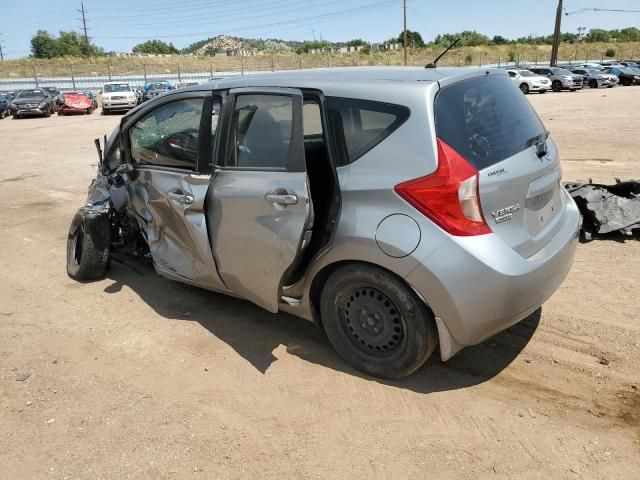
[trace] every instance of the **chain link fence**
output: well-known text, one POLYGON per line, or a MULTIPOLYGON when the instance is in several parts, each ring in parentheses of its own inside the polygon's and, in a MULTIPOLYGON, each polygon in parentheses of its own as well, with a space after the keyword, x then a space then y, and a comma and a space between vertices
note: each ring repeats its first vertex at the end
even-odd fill
MULTIPOLYGON (((99 89, 106 81, 125 81, 134 86, 157 80, 167 80, 176 84, 184 82, 203 82, 213 77, 274 71, 355 66, 403 66, 403 51, 384 51, 364 54, 269 55, 208 57, 197 56, 111 57, 81 60, 60 60, 46 61, 26 60, 0 63, 0 90, 12 90, 48 86, 55 86, 61 89, 99 89)), ((519 46, 517 47, 468 47, 451 50, 440 62, 438 66, 461 66, 498 67, 548 64, 549 52, 546 46, 519 46)), ((607 57, 607 47, 583 45, 578 47, 566 46, 560 50, 561 63, 567 64, 612 59, 607 57)), ((439 53, 439 49, 431 48, 409 53, 408 66, 423 66, 431 62, 439 53)), ((617 58, 635 58, 636 52, 640 55, 640 44, 630 44, 624 50, 618 45, 617 58)))

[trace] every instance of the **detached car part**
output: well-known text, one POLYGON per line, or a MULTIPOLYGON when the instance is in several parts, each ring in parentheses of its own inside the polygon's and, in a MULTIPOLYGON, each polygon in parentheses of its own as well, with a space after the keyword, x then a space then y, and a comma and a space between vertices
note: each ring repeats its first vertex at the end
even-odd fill
POLYGON ((612 185, 597 184, 591 182, 565 182, 564 187, 574 199, 583 217, 582 232, 582 238, 586 241, 590 241, 594 234, 603 234, 618 231, 630 236, 634 229, 640 229, 640 181, 634 180, 622 182, 620 179, 616 179, 616 183, 612 185))

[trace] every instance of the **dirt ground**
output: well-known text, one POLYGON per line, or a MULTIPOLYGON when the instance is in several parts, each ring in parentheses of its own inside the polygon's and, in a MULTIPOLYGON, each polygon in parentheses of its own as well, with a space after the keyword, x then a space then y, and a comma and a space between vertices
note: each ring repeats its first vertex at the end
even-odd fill
MULTIPOLYGON (((580 245, 574 267, 560 290, 544 305, 541 317, 532 317, 479 346, 465 349, 446 364, 434 358, 407 380, 389 382, 366 377, 343 364, 314 325, 287 315, 271 315, 248 303, 164 280, 147 265, 128 260, 115 262, 106 280, 83 284, 70 280, 65 273, 65 240, 72 215, 82 203, 97 162, 92 139, 113 129, 120 117, 94 115, 0 121, 0 475, 1 479, 349 478, 555 478, 639 478, 640 451, 640 241, 617 238, 580 245)), ((640 87, 529 96, 562 150, 565 179, 640 177, 640 87)))

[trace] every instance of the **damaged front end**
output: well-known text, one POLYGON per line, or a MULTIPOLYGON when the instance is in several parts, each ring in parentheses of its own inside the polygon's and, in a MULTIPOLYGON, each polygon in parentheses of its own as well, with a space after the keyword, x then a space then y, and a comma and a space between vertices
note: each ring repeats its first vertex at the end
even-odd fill
POLYGON ((130 176, 134 170, 130 163, 120 163, 114 170, 112 165, 107 165, 104 161, 99 139, 95 139, 95 143, 99 158, 99 162, 96 177, 89 186, 87 199, 80 211, 86 219, 95 219, 102 216, 107 217, 111 226, 110 233, 110 250, 124 250, 128 253, 138 256, 147 256, 149 251, 147 244, 136 221, 131 218, 127 210, 130 199, 126 184, 131 181, 130 176))
POLYGON ((583 217, 581 236, 584 241, 591 241, 594 235, 600 235, 615 232, 620 232, 628 236, 632 236, 634 230, 640 229, 640 180, 623 181, 616 179, 616 183, 612 185, 597 184, 592 182, 565 182, 564 186, 573 198, 578 206, 583 217))

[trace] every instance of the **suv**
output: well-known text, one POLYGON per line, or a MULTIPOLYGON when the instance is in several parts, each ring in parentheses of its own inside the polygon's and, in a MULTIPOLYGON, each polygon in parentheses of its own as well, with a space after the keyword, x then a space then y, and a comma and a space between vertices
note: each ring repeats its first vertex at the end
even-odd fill
POLYGON ((528 70, 522 70, 507 70, 508 75, 509 75, 514 83, 525 95, 532 91, 536 91, 542 94, 547 92, 551 87, 551 82, 548 78, 536 74, 528 70))
POLYGON ((108 82, 103 85, 101 97, 102 109, 102 114, 105 115, 113 111, 125 111, 134 108, 137 104, 137 100, 136 95, 129 84, 125 82, 108 82))
POLYGON ((324 330, 335 349, 351 365, 373 375, 389 378, 406 376, 423 364, 439 342, 442 361, 450 358, 464 346, 477 344, 537 311, 563 281, 573 263, 580 223, 579 210, 562 186, 558 151, 537 114, 503 69, 344 68, 240 76, 169 92, 126 114, 107 142, 86 202, 73 219, 67 240, 67 270, 70 277, 82 281, 104 277, 112 250, 122 249, 152 259, 156 272, 168 278, 251 301, 271 312, 285 311, 315 322, 324 330))
POLYGON ((14 119, 19 119, 25 116, 35 115, 49 117, 55 112, 56 108, 55 99, 48 94, 44 89, 37 88, 18 91, 15 97, 11 102, 10 107, 14 119))
POLYGON ((614 75, 618 77, 620 82, 624 86, 628 86, 636 84, 640 84, 640 74, 631 68, 629 67, 620 67, 612 66, 610 67, 605 67, 602 72, 608 74, 614 75))
POLYGON ((582 76, 573 74, 569 71, 563 68, 555 67, 532 67, 527 69, 539 75, 548 77, 552 83, 552 89, 555 93, 564 90, 576 91, 583 87, 583 81, 582 76))
POLYGON ((615 75, 605 73, 600 70, 584 68, 577 68, 572 70, 572 73, 583 76, 583 83, 592 88, 606 87, 611 88, 619 83, 619 78, 615 75))

